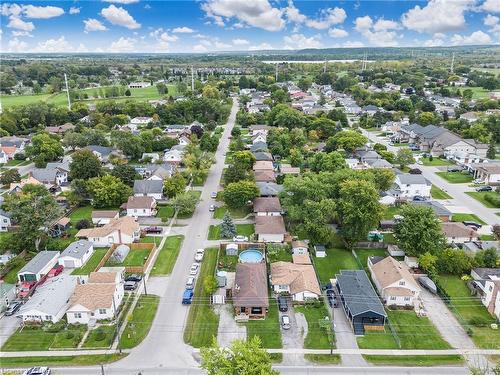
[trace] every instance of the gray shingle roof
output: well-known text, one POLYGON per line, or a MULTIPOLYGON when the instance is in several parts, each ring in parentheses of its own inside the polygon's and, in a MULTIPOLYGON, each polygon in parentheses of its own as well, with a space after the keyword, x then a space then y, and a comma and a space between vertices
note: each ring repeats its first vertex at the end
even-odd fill
POLYGON ((74 242, 73 242, 61 253, 61 257, 67 256, 78 259, 82 259, 87 252, 92 246, 92 242, 85 240, 79 240, 74 242))
POLYGON ((18 273, 31 273, 36 274, 40 272, 53 258, 59 255, 59 251, 40 251, 37 255, 22 268, 18 273))
POLYGON ((133 192, 137 194, 155 194, 162 193, 163 191, 163 181, 157 180, 135 180, 134 183, 133 192))
POLYGON ((279 195, 280 192, 283 191, 283 186, 272 182, 256 182, 258 189, 259 187, 260 195, 263 196, 275 196, 279 195))
POLYGON ((368 311, 372 311, 382 316, 387 317, 387 315, 381 302, 367 276, 365 271, 361 270, 342 270, 335 276, 346 305, 353 316, 361 314, 368 311))
POLYGON ((96 145, 90 145, 85 148, 100 154, 104 157, 108 156, 114 150, 110 147, 108 147, 96 145))
POLYGON ((440 203, 436 201, 413 201, 410 203, 417 206, 421 206, 430 207, 434 212, 437 216, 448 216, 452 214, 445 206, 440 203))
POLYGON ((31 173, 32 177, 41 182, 51 182, 55 181, 56 177, 57 171, 56 169, 40 168, 34 168, 31 173))
POLYGON ((430 183, 424 176, 417 174, 401 174, 397 175, 397 177, 402 184, 409 184, 407 185, 416 184, 425 184, 429 185, 430 183))

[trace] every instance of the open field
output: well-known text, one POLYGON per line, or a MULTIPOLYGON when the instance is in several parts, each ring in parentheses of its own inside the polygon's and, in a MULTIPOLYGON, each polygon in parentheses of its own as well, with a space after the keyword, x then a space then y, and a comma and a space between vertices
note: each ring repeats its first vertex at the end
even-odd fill
POLYGON ((156 260, 151 272, 151 276, 161 276, 168 275, 171 273, 177 259, 184 236, 180 235, 175 236, 171 236, 167 237, 163 247, 159 252, 156 260))
POLYGON ((481 87, 472 87, 467 86, 463 87, 459 87, 447 86, 448 89, 454 90, 459 89, 463 92, 464 90, 469 89, 473 92, 473 94, 472 98, 475 99, 479 99, 488 98, 491 91, 485 89, 481 87))
POLYGON ((127 319, 127 325, 120 338, 119 346, 123 349, 127 349, 132 348, 140 344, 147 335, 149 331, 157 311, 160 300, 159 296, 149 295, 141 295, 137 304, 132 313, 127 319))

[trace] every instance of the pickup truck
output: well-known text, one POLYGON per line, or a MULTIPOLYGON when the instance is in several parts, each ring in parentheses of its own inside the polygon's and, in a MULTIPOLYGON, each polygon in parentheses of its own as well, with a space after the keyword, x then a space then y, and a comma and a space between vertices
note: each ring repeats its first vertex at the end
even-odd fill
POLYGON ((183 294, 182 300, 182 304, 188 305, 186 304, 191 304, 193 296, 193 291, 194 290, 186 289, 183 294))
POLYGON ((154 226, 150 226, 152 227, 148 227, 144 228, 144 232, 146 233, 161 234, 162 232, 162 227, 154 226))

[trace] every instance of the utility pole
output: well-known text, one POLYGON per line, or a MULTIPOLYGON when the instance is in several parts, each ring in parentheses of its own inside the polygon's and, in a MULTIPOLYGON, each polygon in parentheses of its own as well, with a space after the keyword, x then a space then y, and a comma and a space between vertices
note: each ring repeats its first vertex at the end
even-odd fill
POLYGON ((105 375, 104 368, 103 364, 100 364, 101 370, 101 375, 105 375))
POLYGON ((455 54, 453 51, 452 58, 450 69, 451 73, 455 72, 454 71, 454 66, 455 54))
POLYGON ((191 89, 194 94, 194 73, 193 66, 191 66, 191 89))
POLYGON ((66 73, 64 73, 65 83, 67 93, 68 109, 71 110, 71 104, 69 92, 69 88, 68 84, 67 77, 66 73))

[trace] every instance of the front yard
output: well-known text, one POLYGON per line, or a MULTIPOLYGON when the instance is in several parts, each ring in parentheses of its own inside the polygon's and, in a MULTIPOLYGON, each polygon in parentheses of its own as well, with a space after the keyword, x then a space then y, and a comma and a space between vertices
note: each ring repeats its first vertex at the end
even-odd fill
POLYGON ((154 265, 151 272, 151 276, 165 276, 171 273, 177 259, 182 243, 185 237, 181 235, 177 235, 175 236, 168 236, 162 248, 159 252, 154 265))
POLYGON ((335 277, 335 276, 340 270, 347 269, 359 269, 359 266, 351 252, 345 249, 326 249, 327 256, 323 258, 314 257, 314 260, 316 271, 321 283, 324 284, 328 283, 330 279, 335 277))
POLYGON ((467 194, 480 202, 485 206, 489 208, 500 208, 500 205, 496 205, 485 199, 488 196, 497 197, 500 195, 499 194, 493 191, 491 192, 469 192, 465 193, 467 194))
POLYGON ((457 213, 452 215, 452 221, 457 222, 469 221, 473 221, 480 224, 485 224, 483 225, 487 224, 475 214, 463 213, 457 213))
MULTIPOLYGON (((246 236, 250 238, 254 233, 254 225, 252 224, 235 224, 237 235, 241 235, 246 236)), ((208 235, 208 240, 218 240, 222 239, 220 232, 220 225, 210 225, 208 235)))
POLYGON ((243 207, 238 209, 229 208, 229 209, 225 206, 221 206, 223 207, 216 207, 215 211, 214 212, 213 217, 217 219, 222 219, 226 212, 229 212, 230 216, 234 219, 243 218, 250 214, 252 212, 251 211, 250 207, 246 206, 243 207))
POLYGON ((108 250, 108 248, 98 248, 94 250, 94 252, 90 258, 83 267, 77 268, 70 274, 74 275, 87 275, 94 271, 108 250))
POLYGON ((436 174, 450 183, 469 183, 473 181, 473 177, 469 174, 468 173, 456 172, 451 172, 443 171, 441 172, 436 172, 436 174))
POLYGON ((448 365, 453 366, 460 366, 464 363, 464 359, 459 355, 426 355, 404 356, 373 355, 363 355, 365 360, 375 365, 396 366, 413 366, 417 367, 422 366, 444 366, 448 365))
POLYGON ((431 190, 430 192, 433 199, 443 200, 446 199, 452 199, 452 197, 444 191, 438 187, 434 185, 431 186, 431 190))
POLYGON ((76 348, 82 337, 86 327, 82 325, 70 325, 66 327, 62 324, 53 325, 50 330, 45 330, 40 327, 28 327, 20 328, 7 339, 0 350, 5 351, 44 351, 52 349, 72 349, 76 348))
POLYGON ((264 320, 250 320, 246 323, 247 331, 247 340, 254 336, 259 336, 262 342, 262 347, 275 349, 282 348, 281 332, 277 302, 275 298, 269 298, 269 312, 264 320))
POLYGON ((114 337, 117 332, 117 328, 116 325, 103 325, 94 329, 90 332, 82 346, 82 348, 108 348, 112 345, 114 337))
POLYGON ((150 329, 158 308, 158 305, 160 301, 160 297, 153 295, 141 295, 131 315, 127 317, 126 327, 121 336, 120 335, 119 348, 126 349, 132 348, 140 344, 147 335, 150 329))
MULTIPOLYGON (((310 306, 295 306, 294 309, 296 313, 302 313, 305 317, 308 325, 307 334, 304 340, 304 348, 309 349, 330 349, 332 346, 331 342, 333 331, 329 330, 322 324, 325 317, 329 317, 329 315, 325 305, 322 303, 320 307, 310 306)), ((330 326, 331 329, 331 322, 329 322, 330 326)))
POLYGON ((454 163, 446 159, 439 158, 435 157, 431 160, 427 157, 423 158, 421 158, 421 160, 424 166, 445 166, 454 165, 454 163))

